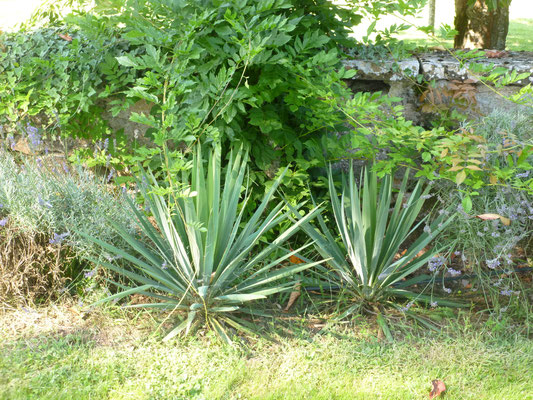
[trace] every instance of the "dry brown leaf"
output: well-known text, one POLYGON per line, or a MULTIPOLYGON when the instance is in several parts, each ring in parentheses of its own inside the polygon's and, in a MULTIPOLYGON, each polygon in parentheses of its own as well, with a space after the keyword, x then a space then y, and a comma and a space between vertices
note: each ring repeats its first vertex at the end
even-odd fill
POLYGON ((13 148, 13 150, 20 152, 27 155, 31 155, 32 153, 32 151, 28 144, 27 140, 25 139, 20 139, 15 145, 13 148))
POLYGON ((485 52, 485 56, 488 58, 500 58, 504 57, 508 55, 508 52, 504 51, 494 50, 486 50, 485 52))
POLYGON ((294 255, 292 255, 289 257, 289 261, 294 264, 298 264, 306 262, 304 261, 298 257, 294 255))
POLYGON ((437 397, 446 390, 446 387, 443 381, 439 380, 433 380, 432 382, 433 388, 430 393, 429 395, 429 399, 433 399, 437 397))
POLYGON ((290 295, 288 302, 286 306, 283 310, 284 312, 288 312, 289 310, 296 301, 300 295, 301 293, 301 285, 300 283, 296 283, 293 290, 290 295))
POLYGON ((71 42, 73 39, 70 35, 66 33, 67 34, 60 34, 62 33, 58 34, 59 37, 66 41, 71 42))
POLYGON ((511 222, 511 220, 498 214, 488 213, 486 214, 482 214, 475 216, 478 218, 484 220, 493 220, 500 219, 503 224, 507 226, 509 226, 511 222))

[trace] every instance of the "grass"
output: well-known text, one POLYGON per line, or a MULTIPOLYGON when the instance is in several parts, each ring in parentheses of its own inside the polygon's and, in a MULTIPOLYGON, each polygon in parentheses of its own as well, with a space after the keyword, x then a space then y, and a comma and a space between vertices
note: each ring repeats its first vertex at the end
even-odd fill
POLYGON ((123 315, 118 311, 83 316, 75 306, 53 309, 17 311, 4 314, 0 320, 0 399, 337 399, 426 399, 433 379, 441 379, 448 385, 446 399, 533 399, 530 378, 533 374, 533 341, 519 335, 496 330, 494 324, 472 325, 472 314, 462 313, 450 322, 445 333, 430 333, 410 328, 404 331, 404 338, 391 344, 381 342, 375 335, 375 326, 366 319, 360 319, 353 328, 342 325, 324 327, 320 331, 304 329, 296 321, 288 325, 293 335, 275 335, 274 340, 257 339, 245 346, 233 349, 219 345, 210 334, 202 338, 178 340, 164 344, 157 338, 149 338, 154 322, 147 313, 123 315))
POLYGON ((510 21, 509 32, 507 38, 507 49, 516 51, 518 50, 533 51, 533 19, 519 19, 510 21))
MULTIPOLYGON (((514 51, 533 51, 533 19, 516 19, 510 21, 509 28, 509 32, 507 37, 506 46, 507 50, 514 51)), ((422 47, 426 46, 430 47, 439 46, 443 46, 447 48, 453 48, 453 40, 445 40, 441 39, 437 40, 432 39, 422 32, 414 30, 410 30, 397 37, 409 43, 413 43, 422 47)))

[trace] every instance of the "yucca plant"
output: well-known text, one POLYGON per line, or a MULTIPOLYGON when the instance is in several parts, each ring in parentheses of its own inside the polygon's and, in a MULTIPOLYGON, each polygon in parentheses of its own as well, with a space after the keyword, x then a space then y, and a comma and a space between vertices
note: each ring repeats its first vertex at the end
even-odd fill
MULTIPOLYGON (((398 303, 398 298, 427 302, 436 301, 430 296, 413 292, 406 288, 420 280, 420 277, 405 279, 426 264, 437 253, 444 249, 431 249, 422 254, 421 252, 439 232, 449 224, 453 217, 440 216, 428 226, 414 239, 413 234, 425 222, 425 218, 416 222, 428 193, 429 187, 423 188, 420 181, 408 196, 407 192, 408 172, 406 173, 394 203, 391 176, 387 175, 379 183, 376 173, 366 170, 361 174, 360 185, 356 183, 352 167, 349 175, 342 178, 342 192, 339 199, 330 167, 329 172, 329 189, 334 220, 337 230, 330 231, 323 216, 318 216, 318 228, 301 219, 303 229, 313 240, 317 251, 324 259, 328 259, 329 269, 322 269, 330 283, 341 288, 343 294, 342 298, 351 300, 349 306, 342 312, 341 317, 365 310, 381 315, 386 306, 407 309, 398 303), (405 251, 401 251, 408 238, 412 241, 405 251)), ((440 299, 439 305, 457 305, 457 303, 440 299)))
POLYGON ((242 190, 247 168, 247 154, 240 151, 230 157, 223 184, 221 180, 222 173, 220 147, 211 150, 207 174, 205 172, 199 145, 193 160, 192 172, 183 174, 182 184, 188 184, 187 190, 165 195, 159 194, 161 190, 153 176, 148 177, 149 186, 140 182, 139 186, 153 217, 154 225, 137 205, 130 201, 132 212, 149 243, 139 240, 118 225, 113 226, 137 254, 130 254, 110 244, 93 237, 86 237, 107 252, 122 258, 123 268, 112 262, 98 262, 103 266, 127 277, 133 283, 128 287, 119 284, 122 291, 105 299, 107 301, 136 293, 149 297, 156 301, 133 306, 178 311, 186 317, 165 336, 167 340, 182 332, 186 334, 201 326, 211 328, 227 342, 231 342, 228 327, 247 332, 253 330, 253 326, 242 317, 243 313, 262 315, 261 310, 246 305, 251 301, 265 298, 270 295, 288 290, 296 283, 291 278, 294 274, 318 264, 319 262, 282 266, 285 261, 303 249, 285 250, 282 245, 318 212, 316 208, 268 243, 259 245, 259 241, 267 233, 289 218, 292 211, 286 210, 283 201, 266 210, 284 174, 276 180, 252 215, 246 219, 245 210, 249 195, 248 190, 242 190))

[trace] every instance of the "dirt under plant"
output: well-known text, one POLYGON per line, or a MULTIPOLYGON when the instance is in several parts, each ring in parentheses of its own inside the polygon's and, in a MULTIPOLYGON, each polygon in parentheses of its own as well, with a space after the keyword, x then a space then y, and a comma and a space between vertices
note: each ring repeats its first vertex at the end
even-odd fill
POLYGON ((34 233, 25 232, 15 227, 12 223, 8 222, 0 232, 0 302, 15 305, 29 305, 57 298, 71 279, 74 270, 78 270, 76 258, 72 256, 66 247, 51 246, 47 235, 38 232, 34 233))

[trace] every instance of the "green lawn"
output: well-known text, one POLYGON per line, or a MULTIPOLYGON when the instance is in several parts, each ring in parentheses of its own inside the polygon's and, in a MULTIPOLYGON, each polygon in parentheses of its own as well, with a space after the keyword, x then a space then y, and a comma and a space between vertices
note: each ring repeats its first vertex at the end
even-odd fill
POLYGON ((471 325, 469 313, 448 323, 447 333, 432 333, 411 329, 403 330, 403 338, 390 345, 376 339, 374 326, 364 319, 353 328, 339 326, 323 329, 319 332, 302 329, 295 323, 287 325, 295 333, 290 337, 278 335, 271 342, 265 339, 255 340, 235 350, 216 343, 212 337, 177 341, 166 344, 148 336, 153 326, 137 335, 131 334, 141 323, 133 317, 124 318, 108 317, 102 322, 89 319, 79 326, 58 326, 44 333, 35 331, 32 335, 9 327, 17 319, 8 315, 0 328, 0 399, 296 399, 427 399, 433 379, 442 379, 449 388, 444 399, 533 399, 531 380, 533 373, 533 341, 511 333, 504 334, 490 324, 471 325))
MULTIPOLYGON (((533 51, 533 19, 515 19, 517 20, 510 20, 509 31, 507 38, 507 50, 516 51, 533 51)), ((443 45, 448 48, 453 48, 453 40, 434 40, 432 39, 422 32, 411 30, 399 36, 400 39, 415 43, 420 46, 436 46, 443 45)))

